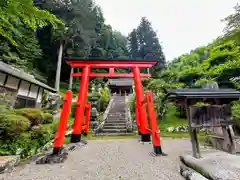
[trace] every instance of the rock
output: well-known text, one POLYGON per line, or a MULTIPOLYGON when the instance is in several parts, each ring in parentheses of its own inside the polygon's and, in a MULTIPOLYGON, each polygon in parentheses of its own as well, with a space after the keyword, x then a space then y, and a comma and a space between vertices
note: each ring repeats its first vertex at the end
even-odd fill
POLYGON ((67 159, 68 151, 67 149, 62 147, 59 153, 60 154, 54 155, 52 155, 52 150, 51 150, 47 152, 43 155, 38 156, 36 159, 36 164, 47 164, 62 163, 67 159))
POLYGON ((174 131, 174 127, 169 127, 165 130, 168 132, 173 132, 174 131))
POLYGON ((98 121, 90 121, 90 126, 92 129, 96 129, 98 127, 99 123, 98 121))
POLYGON ((0 173, 5 173, 3 172, 11 171, 13 167, 20 163, 20 156, 0 156, 0 173))
POLYGON ((180 160, 187 166, 209 179, 216 180, 239 180, 240 174, 240 157, 236 155, 234 155, 219 151, 215 151, 211 150, 211 151, 202 152, 201 155, 202 156, 199 160, 195 158, 190 155, 186 155, 180 156, 180 160))
POLYGON ((126 125, 127 127, 127 132, 132 132, 133 130, 133 125, 132 121, 127 121, 126 125))
POLYGON ((181 164, 180 167, 180 174, 185 178, 188 180, 209 180, 203 176, 195 171, 188 167, 183 164, 181 164))
POLYGON ((94 131, 95 134, 103 131, 104 123, 106 122, 102 121, 104 122, 100 122, 102 123, 98 125, 98 126, 94 131))
POLYGON ((47 100, 46 98, 47 102, 45 105, 45 108, 50 109, 52 109, 56 111, 56 113, 57 113, 56 109, 57 110, 61 102, 61 96, 59 94, 53 93, 48 93, 47 100))

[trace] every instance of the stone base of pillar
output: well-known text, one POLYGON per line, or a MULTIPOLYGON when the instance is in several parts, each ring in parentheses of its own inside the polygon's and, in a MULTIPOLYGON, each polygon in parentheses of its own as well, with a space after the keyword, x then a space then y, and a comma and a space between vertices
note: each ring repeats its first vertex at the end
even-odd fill
POLYGON ((150 134, 141 134, 141 141, 144 142, 151 142, 151 138, 150 134))
POLYGON ((81 134, 73 134, 72 133, 70 142, 73 143, 77 143, 81 141, 81 134))

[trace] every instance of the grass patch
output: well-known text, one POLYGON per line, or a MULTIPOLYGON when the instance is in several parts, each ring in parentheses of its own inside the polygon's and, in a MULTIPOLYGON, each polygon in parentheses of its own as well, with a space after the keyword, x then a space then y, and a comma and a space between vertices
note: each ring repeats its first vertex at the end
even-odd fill
MULTIPOLYGON (((161 137, 178 138, 190 138, 190 133, 188 132, 166 132, 166 129, 169 127, 184 126, 188 126, 188 122, 187 119, 183 119, 176 116, 176 108, 174 105, 174 104, 169 103, 167 107, 167 112, 164 119, 157 122, 159 122, 160 135, 161 137)), ((199 131, 198 136, 199 141, 204 141, 206 137, 206 134, 202 132, 200 132, 199 131)))
POLYGON ((186 119, 182 119, 176 116, 176 107, 172 104, 169 103, 167 107, 167 111, 165 116, 163 120, 159 120, 158 123, 159 121, 159 126, 160 130, 165 130, 169 127, 184 126, 188 125, 187 124, 187 120, 186 119))
MULTIPOLYGON (((160 132, 160 136, 163 137, 176 139, 187 138, 191 139, 190 138, 190 133, 188 132, 171 132, 173 133, 169 132, 160 132)), ((205 141, 207 135, 204 133, 200 132, 197 134, 199 142, 201 142, 205 141)))
MULTIPOLYGON (((87 136, 86 137, 82 136, 83 139, 88 140, 107 140, 122 139, 131 139, 136 137, 135 135, 129 136, 93 136, 92 132, 89 132, 87 136)), ((64 140, 64 144, 69 144, 70 142, 71 135, 67 136, 66 136, 64 140)))
POLYGON ((189 132, 166 132, 166 131, 168 127, 185 126, 187 125, 187 121, 186 119, 182 119, 176 116, 176 108, 173 104, 169 103, 167 107, 167 111, 165 116, 163 120, 159 120, 158 123, 160 131, 161 138, 162 137, 179 138, 189 138, 190 136, 189 132))

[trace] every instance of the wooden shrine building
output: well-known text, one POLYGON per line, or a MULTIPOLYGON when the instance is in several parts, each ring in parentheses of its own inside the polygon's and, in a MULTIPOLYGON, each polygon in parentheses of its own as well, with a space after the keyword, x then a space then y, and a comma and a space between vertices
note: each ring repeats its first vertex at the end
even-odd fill
POLYGON ((133 85, 133 79, 129 78, 118 78, 116 79, 109 79, 107 83, 108 86, 112 94, 115 94, 124 96, 125 94, 127 95, 132 93, 133 91, 132 87, 133 85))

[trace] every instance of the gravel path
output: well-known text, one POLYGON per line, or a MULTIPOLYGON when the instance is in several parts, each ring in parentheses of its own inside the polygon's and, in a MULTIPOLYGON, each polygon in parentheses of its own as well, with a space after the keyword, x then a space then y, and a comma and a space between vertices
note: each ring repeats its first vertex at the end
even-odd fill
POLYGON ((152 151, 152 145, 147 143, 143 145, 138 142, 137 139, 122 139, 120 140, 98 140, 88 141, 88 145, 78 150, 69 153, 67 161, 63 164, 45 165, 27 164, 25 168, 18 173, 13 173, 12 176, 8 175, 8 178, 2 178, 5 180, 76 180, 183 180, 179 173, 179 155, 185 151, 189 151, 191 147, 189 140, 180 139, 176 140, 165 139, 163 142, 163 150, 169 155, 166 157, 153 157, 148 154, 152 151))

